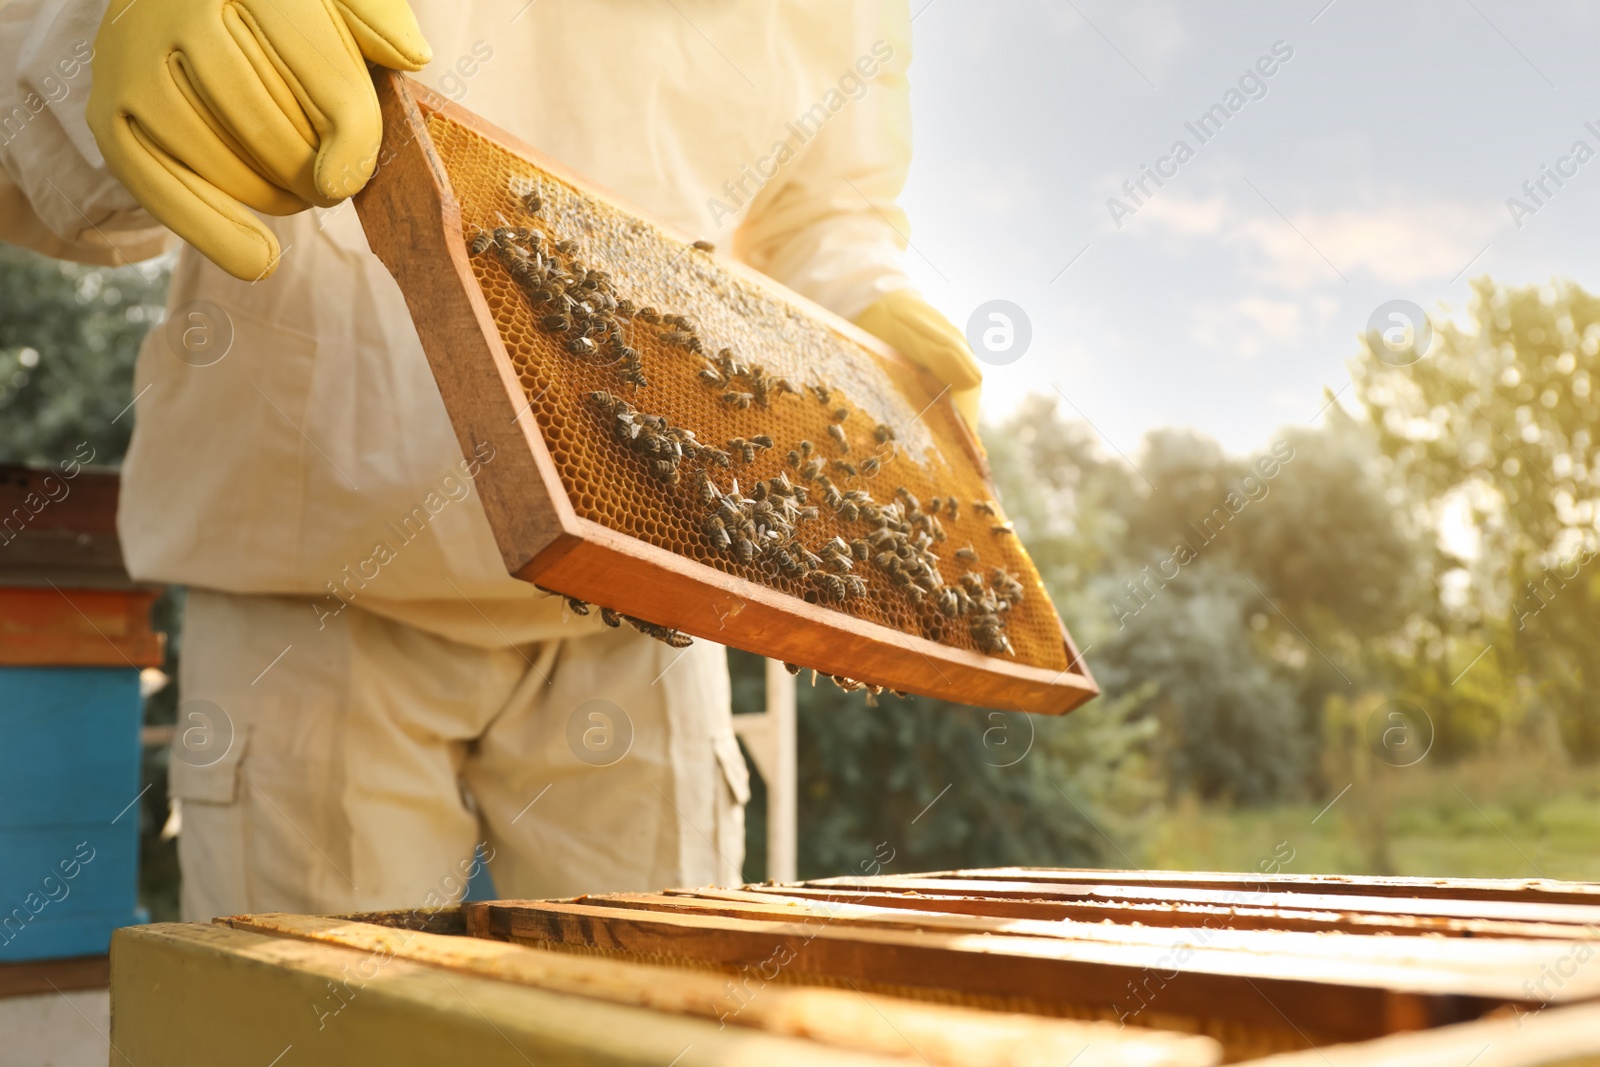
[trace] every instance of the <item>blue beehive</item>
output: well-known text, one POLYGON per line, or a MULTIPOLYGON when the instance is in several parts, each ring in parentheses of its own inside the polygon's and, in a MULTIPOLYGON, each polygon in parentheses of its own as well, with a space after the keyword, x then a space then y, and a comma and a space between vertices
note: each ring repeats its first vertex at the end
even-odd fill
POLYGON ((137 902, 142 705, 139 673, 162 662, 163 640, 150 629, 150 608, 159 591, 129 581, 114 532, 118 477, 70 462, 48 470, 0 466, 0 963, 105 954, 114 928, 143 920, 137 902))
POLYGON ((137 909, 138 804, 141 702, 138 671, 128 667, 0 667, 0 818, 0 962, 105 953, 113 928, 142 920, 137 909))

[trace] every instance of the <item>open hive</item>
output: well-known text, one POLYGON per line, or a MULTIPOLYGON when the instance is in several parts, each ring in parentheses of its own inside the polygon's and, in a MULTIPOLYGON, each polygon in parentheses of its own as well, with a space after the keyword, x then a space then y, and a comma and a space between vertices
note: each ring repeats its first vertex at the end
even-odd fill
POLYGON ((509 570, 520 577, 674 641, 681 631, 867 685, 997 707, 1061 713, 1097 691, 993 492, 981 451, 939 385, 878 341, 704 245, 671 232, 468 113, 396 74, 376 73, 385 115, 385 154, 357 203, 370 243, 400 282, 464 450, 495 449, 476 481, 509 570))
POLYGON ((643 1067, 743 1064, 870 1067, 1198 1067, 1227 1062, 1269 1067, 1576 1067, 1600 1061, 1600 978, 1590 971, 1600 915, 1600 886, 1588 883, 1005 868, 537 900, 510 900, 330 917, 265 914, 120 929, 112 948, 112 1040, 122 1062, 259 1066, 290 1049, 297 1064, 553 1063, 643 1067))

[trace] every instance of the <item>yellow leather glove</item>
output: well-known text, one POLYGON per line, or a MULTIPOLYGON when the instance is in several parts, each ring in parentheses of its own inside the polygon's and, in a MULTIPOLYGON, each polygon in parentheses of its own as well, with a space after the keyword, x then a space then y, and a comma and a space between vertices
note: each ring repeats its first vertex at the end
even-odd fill
POLYGON ((950 387, 952 399, 964 419, 976 433, 982 373, 966 339, 959 329, 912 289, 904 288, 890 293, 871 305, 856 318, 856 325, 889 344, 913 362, 923 367, 950 387))
POLYGON ((111 171, 148 212, 234 276, 252 281, 271 273, 280 254, 274 234, 246 208, 272 215, 292 214, 310 205, 329 206, 357 192, 371 175, 381 138, 380 108, 364 60, 413 72, 428 62, 432 53, 406 0, 113 0, 97 33, 87 113, 89 125, 111 171))

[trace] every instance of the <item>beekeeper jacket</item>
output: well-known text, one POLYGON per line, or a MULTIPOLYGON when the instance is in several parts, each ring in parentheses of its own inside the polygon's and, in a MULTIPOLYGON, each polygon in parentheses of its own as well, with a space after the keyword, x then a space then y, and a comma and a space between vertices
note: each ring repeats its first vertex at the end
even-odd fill
MULTIPOLYGON (((316 611, 337 611, 344 602, 482 648, 564 636, 557 603, 507 575, 471 479, 493 456, 462 456, 398 288, 368 248, 352 205, 270 221, 284 252, 275 274, 254 284, 236 280, 187 248, 177 253, 166 325, 150 331, 139 356, 119 526, 129 569, 136 577, 236 592, 305 595, 316 611)), ((898 264, 907 227, 896 202, 909 165, 909 13, 899 0, 679 0, 664 4, 625 0, 418 0, 413 5, 436 57, 419 79, 542 151, 689 233, 702 235, 827 308, 852 318, 881 296, 908 284, 898 264)), ((0 236, 54 256, 112 265, 155 256, 174 243, 108 174, 83 117, 103 0, 13 0, 0 10, 0 236)))

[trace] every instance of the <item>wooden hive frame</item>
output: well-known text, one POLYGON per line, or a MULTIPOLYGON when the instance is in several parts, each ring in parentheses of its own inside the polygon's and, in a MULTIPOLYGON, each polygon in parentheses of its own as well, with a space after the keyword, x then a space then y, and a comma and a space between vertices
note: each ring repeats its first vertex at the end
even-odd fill
MULTIPOLYGON (((429 117, 442 116, 584 195, 644 221, 669 241, 691 241, 496 128, 399 74, 374 70, 386 137, 375 175, 355 200, 371 247, 399 282, 465 455, 494 454, 475 480, 509 572, 543 588, 710 640, 870 685, 1002 709, 1063 714, 1097 694, 1096 685, 1027 561, 1028 577, 1060 637, 1049 668, 955 646, 824 606, 652 544, 577 513, 472 265, 451 180, 429 133, 429 117)), ((930 411, 957 426, 950 399, 927 384, 904 385, 919 375, 893 349, 730 258, 717 256, 716 267, 826 327, 895 372, 901 389, 922 388, 931 399, 917 419, 930 411)), ((941 459, 977 472, 988 487, 987 466, 974 438, 962 428, 959 457, 946 452, 941 459)))
MULTIPOLYGON (((1426 880, 1427 895, 1403 896, 1408 879, 1267 877, 1012 869, 920 875, 833 878, 800 883, 591 896, 559 901, 502 901, 463 905, 468 930, 478 936, 589 953, 617 960, 667 962, 743 975, 778 953, 786 967, 772 982, 835 987, 949 1003, 1207 1034, 1221 1042, 1230 1060, 1359 1041, 1501 1017, 1521 1018, 1561 1006, 1600 1002, 1600 972, 1580 965, 1600 952, 1600 886, 1581 883, 1509 883, 1466 879, 1426 880)), ((1585 1051, 1600 1054, 1600 1030, 1585 1051)))

